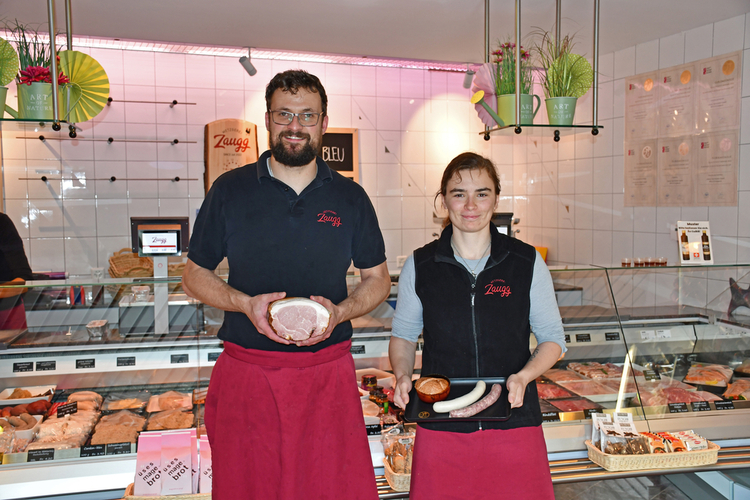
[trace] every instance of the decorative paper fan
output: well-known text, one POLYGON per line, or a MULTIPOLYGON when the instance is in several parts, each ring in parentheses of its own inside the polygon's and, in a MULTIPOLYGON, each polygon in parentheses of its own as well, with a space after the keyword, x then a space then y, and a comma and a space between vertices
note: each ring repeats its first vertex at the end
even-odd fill
POLYGON ((589 62, 583 57, 577 54, 570 54, 564 59, 558 59, 549 69, 559 74, 566 74, 561 65, 564 60, 568 71, 572 77, 572 87, 569 96, 580 98, 590 89, 593 82, 593 70, 589 62))
POLYGON ((60 70, 70 79, 70 85, 63 89, 63 96, 67 98, 69 92, 70 111, 65 115, 65 119, 70 122, 77 123, 89 120, 98 114, 106 105, 109 94, 109 82, 106 73, 101 65, 93 57, 81 52, 68 50, 59 52, 60 64, 60 70))
POLYGON ((6 40, 0 38, 0 86, 6 86, 17 76, 19 69, 19 61, 17 53, 11 44, 6 40))

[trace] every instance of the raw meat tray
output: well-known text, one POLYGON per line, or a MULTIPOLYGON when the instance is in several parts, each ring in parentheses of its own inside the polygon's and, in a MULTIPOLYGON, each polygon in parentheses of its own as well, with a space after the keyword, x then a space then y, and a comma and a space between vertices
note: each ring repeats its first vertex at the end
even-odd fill
POLYGON ((414 388, 409 392, 409 400, 404 413, 404 419, 410 422, 441 422, 480 421, 503 421, 509 419, 511 415, 511 408, 509 403, 505 377, 498 377, 494 378, 451 378, 450 394, 446 400, 451 400, 469 393, 476 385, 479 380, 483 380, 487 384, 483 397, 489 393, 493 384, 498 383, 502 385, 502 392, 497 401, 491 406, 471 417, 463 418, 450 418, 448 413, 435 413, 432 408, 434 403, 426 403, 420 400, 414 388))

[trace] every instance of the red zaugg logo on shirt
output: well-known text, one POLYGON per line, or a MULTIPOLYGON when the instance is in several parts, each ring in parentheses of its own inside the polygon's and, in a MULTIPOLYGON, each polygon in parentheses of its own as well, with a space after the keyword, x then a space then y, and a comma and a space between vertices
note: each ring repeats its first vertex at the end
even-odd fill
POLYGON ((323 212, 318 214, 318 222, 326 223, 327 222, 331 222, 332 226, 335 227, 341 226, 341 220, 339 216, 334 212, 330 210, 324 210, 323 212))
POLYGON ((485 286, 485 295, 500 294, 501 297, 508 297, 511 293, 510 286, 505 284, 504 280, 500 279, 495 279, 490 283, 485 286))

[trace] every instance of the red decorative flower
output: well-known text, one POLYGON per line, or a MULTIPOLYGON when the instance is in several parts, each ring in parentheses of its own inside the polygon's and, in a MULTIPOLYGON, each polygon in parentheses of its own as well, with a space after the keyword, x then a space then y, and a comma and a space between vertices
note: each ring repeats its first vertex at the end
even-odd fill
MULTIPOLYGON (((34 66, 29 66, 24 70, 20 70, 20 84, 32 85, 30 84, 36 82, 52 83, 49 68, 34 66)), ((58 77, 58 85, 69 83, 69 79, 61 71, 58 77)))

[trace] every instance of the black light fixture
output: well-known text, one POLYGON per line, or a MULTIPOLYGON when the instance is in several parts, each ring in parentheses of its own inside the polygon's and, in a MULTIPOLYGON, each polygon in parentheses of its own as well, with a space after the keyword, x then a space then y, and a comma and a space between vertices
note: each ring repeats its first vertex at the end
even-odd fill
POLYGON ((251 49, 252 48, 248 47, 248 56, 243 56, 238 60, 250 76, 254 76, 257 72, 257 70, 252 63, 250 58, 251 54, 251 49))

